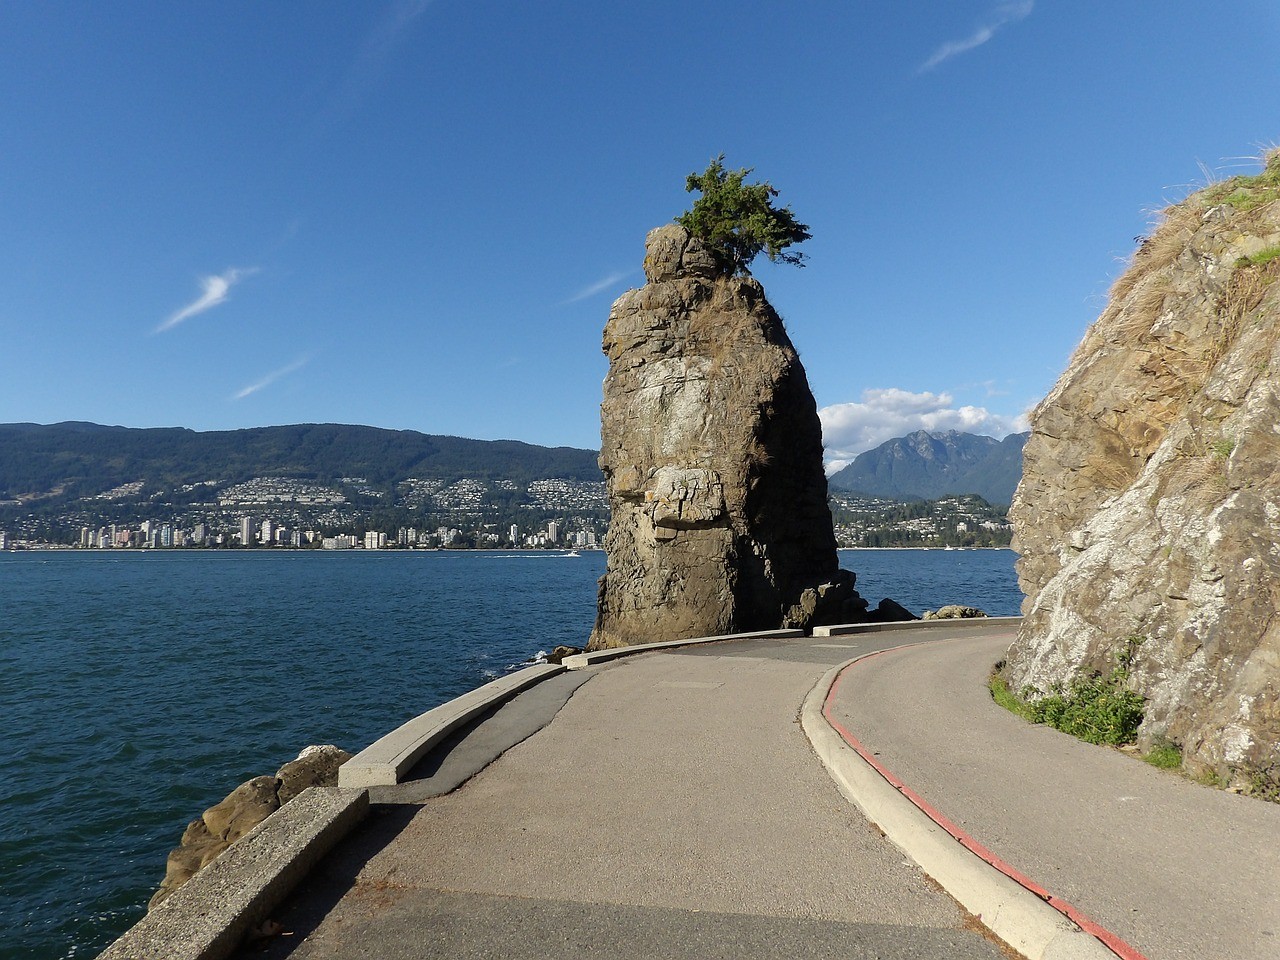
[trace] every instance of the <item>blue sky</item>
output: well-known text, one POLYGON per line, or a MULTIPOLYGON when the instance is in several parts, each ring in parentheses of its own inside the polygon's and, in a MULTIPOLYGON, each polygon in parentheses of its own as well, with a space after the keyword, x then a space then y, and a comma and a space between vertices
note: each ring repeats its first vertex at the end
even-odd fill
POLYGON ((1053 384, 1154 212, 1208 178, 1253 171, 1262 148, 1280 141, 1280 6, 1273 1, 1140 3, 1090 0, 760 3, 429 0, 351 3, 0 3, 0 420, 190 427, 205 430, 324 420, 587 448, 598 444, 602 327, 614 297, 642 282, 643 235, 688 207, 683 178, 718 154, 770 181, 813 233, 804 270, 760 261, 755 270, 798 346, 822 414, 831 460, 920 427, 1004 434, 1053 384))

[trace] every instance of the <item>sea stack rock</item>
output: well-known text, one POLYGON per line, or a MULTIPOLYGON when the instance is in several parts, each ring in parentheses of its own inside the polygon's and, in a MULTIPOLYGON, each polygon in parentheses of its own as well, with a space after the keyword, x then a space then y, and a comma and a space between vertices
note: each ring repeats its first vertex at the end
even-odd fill
POLYGON ((690 637, 860 619, 866 606, 853 589, 853 574, 839 570, 822 460, 821 427, 806 376, 782 323, 753 277, 732 275, 708 247, 674 223, 649 232, 644 263, 647 283, 616 300, 604 331, 603 348, 611 365, 603 387, 601 459, 612 515, 606 542, 607 571, 600 581, 597 619, 589 647, 595 649, 690 637))
POLYGON ((1137 637, 1128 683, 1146 699, 1140 745, 1164 738, 1181 747, 1188 772, 1214 775, 1257 793, 1280 788, 1280 453, 1280 221, 1280 153, 1272 152, 1262 174, 1214 185, 1166 211, 1161 227, 1142 243, 1057 385, 1032 414, 1021 482, 1011 508, 1025 618, 1007 660, 1007 678, 1015 690, 1028 684, 1044 691, 1081 673, 1108 672, 1137 637))

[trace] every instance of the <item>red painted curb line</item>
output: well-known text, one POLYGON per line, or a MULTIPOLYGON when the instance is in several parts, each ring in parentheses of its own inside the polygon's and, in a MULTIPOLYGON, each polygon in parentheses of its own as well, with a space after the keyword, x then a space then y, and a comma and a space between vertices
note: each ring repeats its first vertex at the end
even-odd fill
POLYGON ((846 672, 856 665, 886 653, 910 648, 898 647, 875 652, 859 658, 842 669, 833 682, 823 702, 822 716, 849 746, 893 787, 954 839, 981 859, 1044 901, 1102 943, 1123 960, 1149 960, 1146 956, 1115 934, 1095 922, 1069 903, 1056 896, 1017 870, 956 825, 914 791, 876 759, 851 732, 832 716, 831 711, 837 690, 846 672))

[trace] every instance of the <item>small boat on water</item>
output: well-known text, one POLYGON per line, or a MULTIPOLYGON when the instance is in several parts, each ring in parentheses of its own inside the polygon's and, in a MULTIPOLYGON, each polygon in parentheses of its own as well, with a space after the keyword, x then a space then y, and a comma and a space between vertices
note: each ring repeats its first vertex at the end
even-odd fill
POLYGON ((581 555, 576 550, 571 550, 562 555, 567 558, 572 557, 580 557, 581 555))

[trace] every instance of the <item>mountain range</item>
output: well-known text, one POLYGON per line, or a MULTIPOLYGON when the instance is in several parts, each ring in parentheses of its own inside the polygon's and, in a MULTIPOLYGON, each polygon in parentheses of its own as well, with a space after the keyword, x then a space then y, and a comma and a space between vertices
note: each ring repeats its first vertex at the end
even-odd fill
MULTIPOLYGON (((0 424, 0 500, 38 498, 64 501, 96 495, 140 480, 150 487, 171 489, 215 479, 225 485, 269 475, 321 481, 356 478, 373 485, 393 484, 410 477, 528 481, 547 478, 600 482, 596 451, 566 447, 548 448, 511 440, 486 441, 354 425, 308 424, 203 432, 182 428, 131 428, 81 422, 0 424)), ((1003 440, 955 431, 935 432, 918 431, 867 451, 829 478, 830 489, 896 499, 935 498, 949 494, 976 493, 993 504, 1008 505, 1021 473, 1021 453, 1027 434, 1013 434, 1003 440)))
POLYGON ((898 499, 934 499, 950 494, 978 494, 992 504, 1008 505, 1021 475, 1022 453, 1028 434, 1012 434, 1002 440, 957 431, 929 432, 921 430, 886 442, 857 456, 850 464, 829 477, 830 489, 898 499))
POLYGON ((357 477, 372 485, 384 485, 413 477, 495 479, 522 481, 550 478, 600 482, 596 451, 564 447, 548 448, 511 440, 485 441, 355 425, 308 424, 203 432, 182 428, 130 428, 81 422, 66 422, 47 425, 28 423, 0 424, 0 500, 53 493, 68 498, 91 496, 136 481, 167 488, 214 479, 227 484, 264 476, 281 476, 319 481, 357 477))

